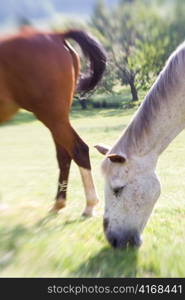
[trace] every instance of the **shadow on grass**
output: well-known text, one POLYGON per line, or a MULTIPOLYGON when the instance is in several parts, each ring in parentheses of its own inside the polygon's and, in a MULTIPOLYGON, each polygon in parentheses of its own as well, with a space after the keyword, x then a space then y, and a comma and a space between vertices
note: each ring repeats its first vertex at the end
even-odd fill
MULTIPOLYGON (((48 228, 44 226, 47 224, 51 221, 56 218, 56 214, 48 214, 48 215, 40 220, 35 224, 31 227, 25 227, 24 225, 20 224, 12 228, 1 228, 0 231, 0 238, 1 236, 0 245, 0 272, 2 271, 14 262, 16 258, 24 243, 26 243, 28 236, 32 237, 35 230, 39 228, 41 231, 45 231, 49 232, 48 228)), ((59 227, 62 229, 69 225, 85 221, 86 219, 82 217, 80 217, 82 218, 65 221, 62 225, 60 223, 59 227)), ((51 231, 55 230, 52 225, 51 227, 51 231)))
MULTIPOLYGON (((40 220, 35 224, 31 227, 25 227, 24 225, 20 224, 12 228, 1 228, 0 231, 0 238, 1 236, 0 245, 0 272, 2 271, 14 262, 19 252, 22 248, 22 247, 26 242, 28 238, 33 236, 35 229, 40 229, 42 233, 43 232, 45 231, 49 232, 49 228, 44 226, 49 223, 51 221, 56 218, 56 214, 48 214, 48 215, 40 220)), ((82 217, 78 219, 76 219, 68 220, 57 226, 61 229, 61 230, 67 226, 73 224, 81 222, 83 222, 87 219, 82 217)), ((51 231, 53 231, 58 227, 55 227, 51 226, 51 231)), ((38 235, 38 230, 37 233, 38 235)))
POLYGON ((95 109, 95 108, 83 110, 75 108, 73 108, 70 114, 72 119, 84 118, 89 117, 93 117, 98 115, 98 114, 103 117, 120 116, 127 116, 132 115, 135 111, 137 109, 119 109, 121 108, 113 109, 95 109))
MULTIPOLYGON (((76 108, 75 109, 73 108, 70 114, 72 119, 84 118, 91 117, 95 117, 99 114, 102 117, 121 116, 131 116, 134 114, 135 110, 136 109, 118 109, 120 108, 114 109, 93 109, 95 108, 89 109, 84 110, 76 108)), ((0 124, 1 127, 4 127, 12 125, 19 125, 23 123, 28 123, 37 120, 37 118, 31 113, 23 110, 19 112, 12 118, 12 119, 2 124, 0 124)))
POLYGON ((1 240, 0 245, 0 250, 1 254, 0 261, 0 271, 1 271, 5 268, 11 264, 17 255, 22 245, 21 240, 27 234, 29 230, 21 224, 20 224, 11 230, 7 230, 3 228, 0 231, 1 240))
POLYGON ((110 132, 117 131, 121 132, 128 126, 125 124, 120 124, 122 125, 114 126, 107 127, 101 128, 103 127, 98 127, 94 129, 95 128, 91 129, 90 128, 91 132, 99 131, 106 132, 112 131, 110 132))
MULTIPOLYGON (((124 250, 115 250, 108 246, 107 246, 85 261, 76 269, 72 273, 72 277, 101 277, 106 278, 115 277, 136 277, 137 272, 138 249, 129 248, 124 250)), ((0 272, 2 271, 10 265, 15 261, 17 256, 28 239, 33 236, 34 230, 35 229, 40 227, 41 231, 47 230, 48 235, 49 234, 48 227, 43 226, 55 217, 54 215, 49 215, 42 219, 30 228, 26 228, 24 225, 20 224, 13 228, 8 229, 4 228, 0 228, 0 234, 1 238, 0 245, 0 272)), ((73 224, 86 221, 86 218, 80 217, 82 218, 69 220, 65 221, 62 225, 58 225, 60 229, 62 229, 73 224)), ((57 229, 51 226, 51 231, 57 229)))
POLYGON ((117 116, 132 116, 134 113, 136 109, 137 108, 133 108, 131 109, 119 109, 109 110, 107 109, 104 113, 103 111, 103 115, 104 117, 117 116))
POLYGON ((32 122, 36 120, 35 116, 31 113, 26 111, 21 111, 19 112, 10 120, 0 125, 1 126, 3 127, 13 125, 19 125, 23 123, 27 123, 32 122))
MULTIPOLYGON (((75 108, 76 109, 73 108, 70 114, 72 120, 73 119, 86 118, 91 117, 95 117, 98 115, 100 115, 102 117, 121 116, 131 116, 134 114, 135 110, 136 109, 125 109, 127 110, 116 108, 118 109, 96 109, 92 108, 92 109, 83 110, 75 108)), ((38 119, 31 113, 23 110, 19 112, 12 118, 12 119, 2 124, 0 124, 1 127, 3 127, 15 125, 19 125, 25 123, 33 122, 34 121, 38 119)))
MULTIPOLYGON (((56 213, 48 213, 48 215, 38 221, 34 226, 35 227, 39 228, 39 227, 41 228, 45 226, 47 224, 54 219, 56 219, 59 215, 56 213)), ((70 225, 83 222, 87 220, 88 219, 82 216, 81 217, 76 219, 76 218, 71 220, 67 220, 63 222, 59 225, 62 228, 66 226, 66 225, 70 225)))
POLYGON ((136 277, 137 271, 137 267, 138 249, 129 248, 124 250, 115 250, 108 247, 104 248, 94 256, 90 258, 82 264, 74 271, 73 275, 80 277, 94 277, 104 277, 102 278, 109 277, 136 277))
POLYGON ((53 213, 48 213, 48 215, 47 215, 43 218, 36 222, 37 223, 33 226, 37 228, 38 226, 38 228, 43 226, 47 224, 51 221, 56 218, 57 214, 53 213))

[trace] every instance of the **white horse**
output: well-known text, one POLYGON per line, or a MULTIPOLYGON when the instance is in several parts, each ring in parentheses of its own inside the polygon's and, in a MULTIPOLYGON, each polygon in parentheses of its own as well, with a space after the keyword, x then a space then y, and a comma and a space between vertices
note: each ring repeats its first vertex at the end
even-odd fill
POLYGON ((160 182, 155 172, 156 166, 159 156, 169 144, 185 127, 185 41, 170 57, 166 65, 153 85, 142 104, 136 113, 133 119, 122 135, 110 150, 102 145, 94 146, 102 153, 107 155, 102 165, 102 168, 105 179, 105 201, 104 230, 108 240, 113 247, 122 248, 128 245, 139 246, 141 243, 141 234, 150 216, 154 206, 160 194, 160 182))

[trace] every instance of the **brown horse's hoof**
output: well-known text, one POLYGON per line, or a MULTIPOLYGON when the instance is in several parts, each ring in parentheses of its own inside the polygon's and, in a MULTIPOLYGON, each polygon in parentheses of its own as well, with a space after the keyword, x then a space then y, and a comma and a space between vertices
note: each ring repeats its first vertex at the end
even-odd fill
POLYGON ((58 199, 60 200, 56 200, 54 206, 51 208, 49 212, 51 213, 55 213, 59 212, 59 210, 64 208, 66 205, 66 200, 64 199, 58 199))
POLYGON ((84 217, 93 217, 94 216, 94 212, 93 208, 95 207, 93 207, 89 206, 91 207, 86 207, 82 215, 84 217))

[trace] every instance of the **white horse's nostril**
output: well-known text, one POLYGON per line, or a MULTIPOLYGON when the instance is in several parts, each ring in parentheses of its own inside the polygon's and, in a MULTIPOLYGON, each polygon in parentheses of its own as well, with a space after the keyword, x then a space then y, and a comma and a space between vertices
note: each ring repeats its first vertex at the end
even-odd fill
POLYGON ((139 234, 137 233, 134 234, 130 236, 132 237, 129 239, 129 244, 133 247, 140 247, 142 243, 142 240, 139 234))
POLYGON ((104 218, 103 223, 104 230, 106 233, 107 227, 108 229, 109 222, 108 218, 104 218))
POLYGON ((107 234, 106 235, 109 242, 112 246, 112 247, 117 248, 125 248, 128 246, 135 247, 139 247, 142 243, 142 241, 138 233, 136 232, 125 232, 121 234, 120 234, 113 232, 107 232, 107 234))

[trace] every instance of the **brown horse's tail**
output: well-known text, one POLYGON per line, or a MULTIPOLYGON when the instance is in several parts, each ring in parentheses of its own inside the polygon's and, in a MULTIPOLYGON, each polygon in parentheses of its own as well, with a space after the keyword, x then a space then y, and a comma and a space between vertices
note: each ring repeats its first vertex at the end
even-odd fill
POLYGON ((80 46, 84 54, 90 61, 90 74, 81 77, 78 86, 77 90, 80 92, 87 92, 95 88, 95 87, 101 79, 106 67, 106 56, 105 51, 101 45, 95 39, 85 32, 80 30, 71 30, 64 33, 63 34, 63 38, 66 39, 72 39, 76 41, 80 46))

